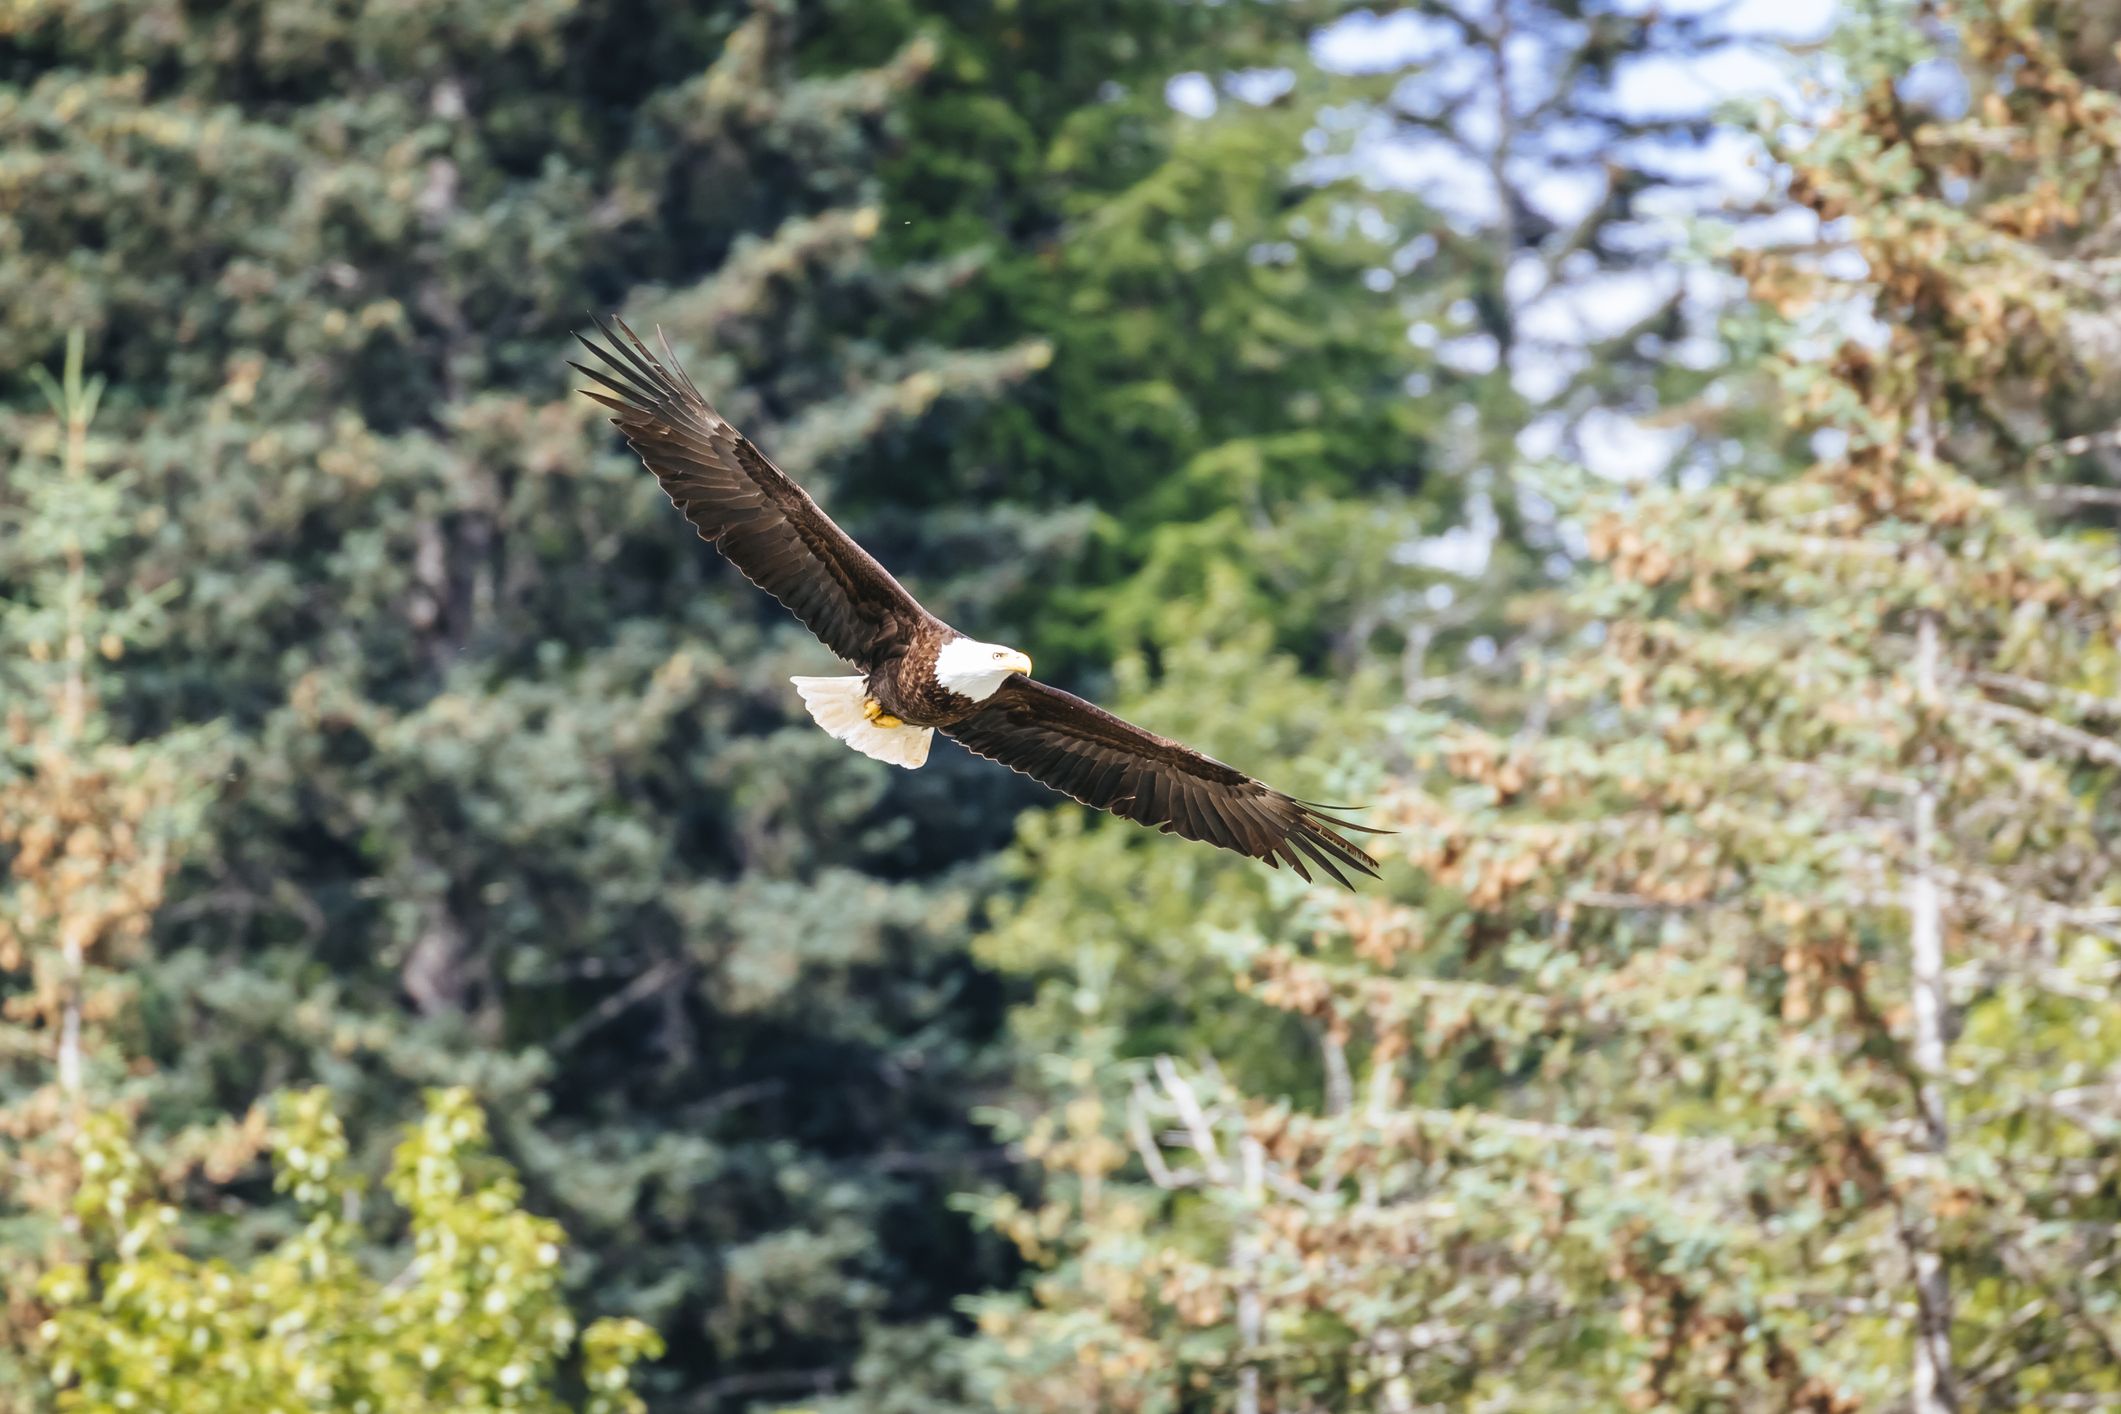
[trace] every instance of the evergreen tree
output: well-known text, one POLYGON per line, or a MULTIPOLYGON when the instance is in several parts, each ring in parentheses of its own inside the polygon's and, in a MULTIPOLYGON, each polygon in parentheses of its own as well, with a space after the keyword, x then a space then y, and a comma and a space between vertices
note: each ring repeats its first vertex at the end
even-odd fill
MULTIPOLYGON (((227 787, 163 914, 157 956, 140 964, 146 1052, 162 1064, 149 1133, 237 1114, 278 1084, 324 1079, 349 1103, 352 1133, 382 1135, 427 1084, 473 1083, 537 1208, 560 1215, 591 1259, 573 1275, 600 1305, 654 1321, 672 1346, 652 1380, 700 1405, 833 1383, 871 1320, 932 1311, 978 1267, 941 1197, 978 1141, 959 1106, 995 1016, 963 954, 967 899, 933 880, 942 862, 974 852, 933 787, 904 811, 879 809, 884 779, 793 718, 783 680, 814 652, 688 536, 562 376, 567 323, 636 286, 734 416, 829 491, 845 448, 868 449, 939 400, 984 397, 1037 364, 1035 347, 965 352, 870 335, 887 307, 917 308, 935 275, 871 258, 892 115, 933 55, 912 36, 875 66, 807 71, 806 47, 831 14, 728 5, 697 14, 620 4, 472 9, 59 7, 13 17, 5 120, 22 212, 1 278, 11 319, 78 318, 118 389, 104 411, 137 467, 126 504, 141 542, 120 569, 130 586, 173 594, 160 642, 128 659, 110 705, 128 733, 218 718, 231 736, 227 787)), ((264 1238, 282 1219, 246 1209, 264 1238)))
POLYGON ((654 1344, 637 1324, 601 1322, 576 1338, 555 1301, 558 1229, 516 1210, 513 1186, 479 1174, 470 1199, 462 1193, 484 1122, 460 1094, 436 1097, 428 1124, 401 1152, 397 1187, 422 1235, 412 1280, 378 1286, 356 1265, 357 1191, 342 1167, 346 1143, 319 1092, 288 1101, 278 1135, 282 1190, 293 1190, 310 1221, 276 1256, 241 1274, 179 1255, 179 1218, 151 1190, 238 1178, 267 1138, 259 1113, 133 1140, 129 1116, 155 1093, 137 1054, 144 1019, 140 990, 129 984, 186 843, 195 837, 217 746, 209 730, 125 741, 105 707, 128 656, 157 641, 166 594, 140 593, 123 574, 136 527, 125 508, 133 476, 124 448, 93 430, 106 385, 84 373, 84 339, 74 335, 59 378, 33 370, 50 410, 5 416, 20 454, 7 482, 17 501, 0 556, 11 595, 0 609, 9 705, 0 820, 9 873, 0 900, 0 1128, 9 1138, 0 1229, 0 1399, 9 1409, 117 1409, 278 1410, 296 1396, 315 1408, 418 1408, 417 1394, 496 1407, 540 1407, 552 1360, 576 1352, 591 1411, 636 1411, 625 1368, 654 1344), (467 1291, 483 1302, 483 1319, 455 1323, 467 1291))
MULTIPOLYGON (((75 1147, 95 1115, 138 1098, 127 1041, 136 1033, 135 993, 128 982, 197 812, 197 776, 211 767, 210 742, 197 732, 128 741, 105 709, 121 660, 155 638, 160 603, 126 583, 121 569, 132 529, 124 512, 125 466, 93 424, 106 385, 85 373, 83 340, 69 342, 60 378, 35 370, 46 407, 0 416, 15 455, 7 480, 13 506, 0 546, 0 687, 7 705, 0 759, 0 844, 7 870, 0 896, 0 1129, 9 1156, 0 1180, 0 1403, 27 1406, 45 1386, 34 1358, 44 1308, 36 1296, 39 1276, 72 1251, 69 1210, 83 1178, 75 1147)), ((222 1164, 242 1157, 241 1139, 193 1134, 164 1156, 175 1163, 211 1147, 222 1164)))
POLYGON ((2027 6, 1966 4, 1934 35, 1916 7, 1881 3, 1851 17, 1838 99, 1808 127, 1782 128, 1791 196, 1821 219, 1822 240, 1737 255, 1812 459, 1797 471, 1645 492, 1585 520, 1603 568, 1571 597, 1581 647, 1538 664, 1527 720, 1509 733, 1405 713, 1406 774, 1394 810, 1416 878, 1398 898, 1336 901, 1230 928, 1222 940, 1262 1024, 1299 1017, 1320 1041, 1306 1082, 1279 1086, 1272 1071, 1159 1060, 1135 1079, 1079 1069, 1077 1100, 1028 1136, 1070 1202, 1000 1216, 1054 1270, 1028 1300, 990 1302, 984 1320, 1030 1407, 1217 1408, 2084 1408, 2116 1397, 2110 1288, 2120 1156, 2108 1112, 2121 1052, 2110 988, 2116 962, 2116 636, 2121 613, 2102 431, 2113 420, 2108 263, 2120 105, 2096 23, 2057 28, 2027 6))
MULTIPOLYGON (((1118 252, 1115 281, 1229 290, 1227 339, 1167 329, 1123 378, 1106 352, 1107 421, 1124 426, 1123 406, 1164 409, 1185 438, 1149 446, 1191 471, 1160 480, 1139 466, 1123 483, 1146 488, 1114 532, 1115 579, 1088 578, 1116 664, 1110 699, 1134 718, 1232 762, 1303 761, 1289 788, 1317 799, 1362 799, 1339 753, 1374 736, 1374 715, 1400 698, 1429 703, 1482 663, 1511 628, 1511 597, 1565 574, 1575 549, 1552 515, 1552 461, 1696 392, 1717 368, 1717 346, 1670 263, 1676 238, 1668 207, 1693 198, 1675 174, 1706 121, 1699 113, 1629 116, 1615 94, 1635 61, 1684 55, 1717 42, 1714 32, 1610 9, 1508 3, 1345 23, 1278 52, 1282 70, 1224 73, 1210 87, 1217 106, 1161 164, 1097 213, 1089 237, 1118 252), (1210 401, 1254 360, 1290 368, 1306 390, 1283 403, 1210 401)), ((1091 997, 1098 1017, 1082 1043, 1098 1059, 1196 1048, 1274 1068, 1292 1036, 1222 1004, 1228 968, 1208 945, 1222 930, 1288 926, 1304 905, 1256 867, 1180 850, 1065 811, 1028 821, 1015 865, 1028 884, 982 942, 982 955, 1041 988, 1016 1025, 1033 1052, 1072 1053, 1091 997)), ((1068 328, 1085 329, 1100 350, 1158 321, 1122 298, 1085 294, 1068 328)), ((1652 450, 1674 466, 1700 462, 1705 440, 1683 430, 1652 450)), ((1142 438, 1114 436, 1108 456, 1130 459, 1142 438)))
MULTIPOLYGON (((661 326, 716 400, 943 613, 1101 662, 1138 610, 1056 589, 1204 580, 1234 510, 1282 515, 1321 482, 1313 542, 1328 545, 1382 487, 1395 517, 1431 524, 1452 483, 1409 474, 1409 409, 1368 399, 1403 373, 1396 314, 1352 283, 1388 247, 1286 174, 1302 124, 1276 104, 1227 103, 1212 120, 1178 120, 1162 96, 1173 73, 1230 71, 1301 38, 1333 7, 1165 4, 721 4, 677 10, 622 0, 428 7, 50 1, 0 15, 2 374, 36 363, 74 323, 114 388, 103 419, 129 450, 123 590, 165 598, 160 635, 128 655, 107 696, 119 740, 221 722, 228 766, 131 978, 141 990, 142 1144, 220 1121, 286 1083, 327 1081, 360 1137, 388 1134, 431 1084, 472 1084, 535 1209, 557 1215, 580 1245, 586 1305, 648 1319, 671 1347, 642 1383, 666 1408, 721 1408, 844 1386, 859 1351, 867 1380, 904 1385, 953 1294, 1006 1274, 942 1199, 991 1175, 999 1158, 964 1107, 1000 1090, 1001 987, 967 958, 986 854, 1035 792, 969 761, 900 778, 844 752, 803 721, 782 681, 824 657, 690 537, 562 376, 566 328, 603 305, 661 326), (1167 382, 1119 377, 1114 350, 1171 365, 1167 382), (1207 526, 1152 556, 1144 525, 1207 526)), ((1278 619, 1275 639, 1310 664, 1348 627, 1346 592, 1278 619)), ((219 1235, 231 1251, 284 1236, 284 1213, 238 1201, 219 1235)))

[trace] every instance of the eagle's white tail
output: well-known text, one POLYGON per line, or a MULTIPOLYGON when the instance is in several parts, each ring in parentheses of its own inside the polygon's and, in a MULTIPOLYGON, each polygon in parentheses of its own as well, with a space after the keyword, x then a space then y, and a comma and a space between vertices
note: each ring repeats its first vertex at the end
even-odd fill
POLYGON ((907 768, 919 767, 927 760, 933 729, 909 726, 879 727, 867 718, 864 709, 867 697, 865 677, 796 677, 791 678, 813 719, 832 736, 868 757, 907 768))

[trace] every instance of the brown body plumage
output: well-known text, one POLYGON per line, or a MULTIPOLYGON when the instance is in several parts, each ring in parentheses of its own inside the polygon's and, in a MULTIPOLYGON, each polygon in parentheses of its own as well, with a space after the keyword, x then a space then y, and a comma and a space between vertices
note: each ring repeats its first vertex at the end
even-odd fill
POLYGON ((972 715, 982 704, 942 686, 936 676, 937 658, 946 641, 963 636, 938 619, 916 627, 903 649, 879 661, 867 674, 867 690, 883 711, 915 726, 948 729, 972 715))
POLYGON ((1242 772, 1125 721, 1082 699, 1028 677, 1029 659, 995 645, 977 644, 934 616, 820 510, 807 494, 717 414, 670 357, 660 361, 622 323, 623 338, 600 322, 607 344, 582 339, 604 366, 572 365, 602 386, 585 392, 614 411, 614 422, 680 511, 750 580, 786 606, 834 653, 861 670, 862 721, 840 730, 812 698, 840 680, 797 679, 819 724, 858 748, 908 766, 926 758, 925 734, 917 758, 889 756, 858 743, 862 734, 888 741, 890 732, 940 730, 969 749, 1095 808, 1309 875, 1306 860, 1346 886, 1348 870, 1375 875, 1376 862, 1339 832, 1374 831, 1273 790, 1242 772), (968 694, 945 687, 939 657, 994 648, 993 659, 1017 662, 968 694))

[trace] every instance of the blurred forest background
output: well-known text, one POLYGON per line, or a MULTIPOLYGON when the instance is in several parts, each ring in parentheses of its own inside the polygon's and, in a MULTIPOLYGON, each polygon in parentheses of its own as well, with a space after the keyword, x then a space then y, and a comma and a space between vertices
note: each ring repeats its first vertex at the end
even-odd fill
POLYGON ((2016 1410, 2121 1407, 2121 207, 2121 17, 2088 0, 1843 0, 1828 36, 1764 60, 1731 11, 1611 0, 697 0, 15 0, 0 7, 0 1001, 0 1409, 665 1411, 2016 1410), (1312 798, 1372 801, 1387 877, 1353 897, 1081 811, 949 748, 910 774, 853 755, 803 720, 788 674, 829 670, 825 652, 697 542, 565 374, 569 330, 603 309, 661 328, 714 399, 945 618, 1029 650, 1053 679, 1312 798), (1779 66, 1771 97, 1735 106, 1736 77, 1779 66))

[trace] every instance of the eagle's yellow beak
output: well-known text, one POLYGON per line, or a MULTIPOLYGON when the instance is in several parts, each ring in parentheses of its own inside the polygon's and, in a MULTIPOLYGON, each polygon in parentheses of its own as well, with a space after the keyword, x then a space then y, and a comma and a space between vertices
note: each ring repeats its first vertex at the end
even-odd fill
POLYGON ((1009 658, 1004 660, 1004 665, 1008 670, 1026 675, 1032 674, 1033 668, 1032 659, 1022 652, 1012 652, 1009 658))

